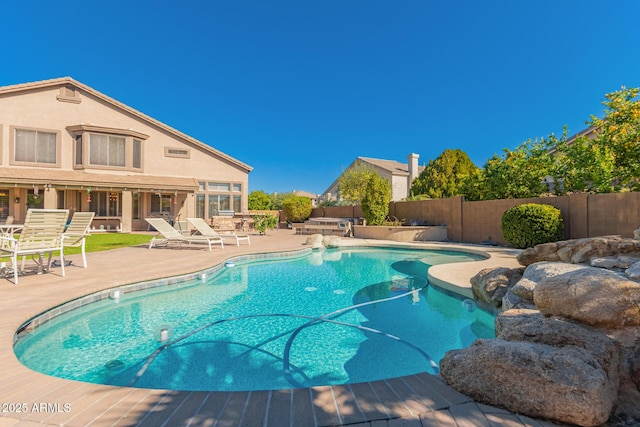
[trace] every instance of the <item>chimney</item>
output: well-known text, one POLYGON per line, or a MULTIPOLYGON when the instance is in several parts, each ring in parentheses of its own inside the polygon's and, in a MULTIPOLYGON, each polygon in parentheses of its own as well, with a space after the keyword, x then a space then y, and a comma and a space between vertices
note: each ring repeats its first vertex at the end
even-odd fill
POLYGON ((413 181, 413 180, 419 176, 418 163, 419 155, 414 153, 411 153, 408 157, 409 187, 410 188, 413 181))

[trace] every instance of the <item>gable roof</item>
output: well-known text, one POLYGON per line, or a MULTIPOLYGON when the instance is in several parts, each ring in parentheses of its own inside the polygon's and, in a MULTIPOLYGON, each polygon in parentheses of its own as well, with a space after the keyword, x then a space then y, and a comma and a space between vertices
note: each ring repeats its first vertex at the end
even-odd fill
POLYGON ((32 90, 67 85, 71 85, 111 105, 116 108, 124 111, 155 127, 159 128, 171 134, 177 138, 196 146, 213 155, 249 172, 253 170, 252 167, 208 145, 161 122, 118 101, 74 79, 70 77, 62 77, 53 79, 13 85, 0 87, 0 95, 17 93, 32 90))
POLYGON ((368 163, 379 168, 389 172, 393 175, 405 176, 409 176, 408 164, 399 162, 394 160, 389 160, 363 157, 356 158, 362 162, 368 163))

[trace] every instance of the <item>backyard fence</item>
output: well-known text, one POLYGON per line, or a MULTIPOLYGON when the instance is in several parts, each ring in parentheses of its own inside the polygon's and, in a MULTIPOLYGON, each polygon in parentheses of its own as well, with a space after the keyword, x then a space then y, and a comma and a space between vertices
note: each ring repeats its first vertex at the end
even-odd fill
MULTIPOLYGON (((390 202, 389 216, 399 219, 405 224, 446 225, 448 229, 448 240, 465 243, 480 243, 490 240, 500 244, 505 244, 501 229, 501 222, 504 212, 511 207, 526 203, 538 203, 552 205, 561 211, 565 227, 565 239, 572 239, 610 235, 619 235, 632 238, 634 230, 640 228, 640 192, 629 192, 625 193, 595 194, 578 194, 567 196, 465 202, 463 197, 415 201, 390 202)), ((312 212, 312 217, 358 218, 363 216, 361 206, 339 206, 333 207, 315 208, 312 212)))

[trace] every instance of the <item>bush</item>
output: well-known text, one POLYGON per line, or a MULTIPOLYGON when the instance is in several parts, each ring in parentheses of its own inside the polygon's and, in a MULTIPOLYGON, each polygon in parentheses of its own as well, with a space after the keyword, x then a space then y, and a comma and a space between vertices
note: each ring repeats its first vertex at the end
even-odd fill
POLYGON ((303 222, 308 219, 312 211, 312 202, 309 197, 299 196, 290 196, 282 202, 282 209, 287 221, 292 222, 303 222))
POLYGON ((371 174, 368 180, 366 190, 362 200, 362 207, 363 213, 368 225, 379 225, 383 224, 387 217, 389 209, 389 205, 391 198, 391 188, 389 183, 390 182, 376 174, 371 174))
POLYGON ((522 249, 532 247, 538 244, 553 242, 564 239, 564 228, 563 221, 560 210, 550 205, 529 203, 516 206, 509 209, 505 212, 502 218, 502 231, 504 239, 512 246, 522 249))
POLYGON ((279 219, 275 216, 270 214, 260 214, 254 216, 254 227, 261 235, 266 233, 266 230, 276 228, 279 219))

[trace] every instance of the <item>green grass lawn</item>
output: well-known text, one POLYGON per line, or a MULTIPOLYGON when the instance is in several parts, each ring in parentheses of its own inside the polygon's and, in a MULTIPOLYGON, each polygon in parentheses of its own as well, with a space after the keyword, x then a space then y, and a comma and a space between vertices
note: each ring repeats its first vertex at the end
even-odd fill
MULTIPOLYGON (((153 235, 149 234, 106 233, 97 233, 89 235, 86 239, 85 252, 94 252, 144 244, 148 244, 153 235)), ((65 255, 78 254, 82 252, 80 247, 67 247, 64 251, 65 255)), ((10 259, 6 257, 0 257, 0 261, 9 261, 10 259)), ((60 254, 57 252, 53 253, 54 257, 60 254)))
MULTIPOLYGON (((86 252, 94 252, 144 244, 148 244, 153 235, 149 234, 107 233, 95 233, 87 237, 85 249, 86 252)), ((64 251, 65 255, 76 254, 81 252, 81 247, 67 247, 64 251)))

